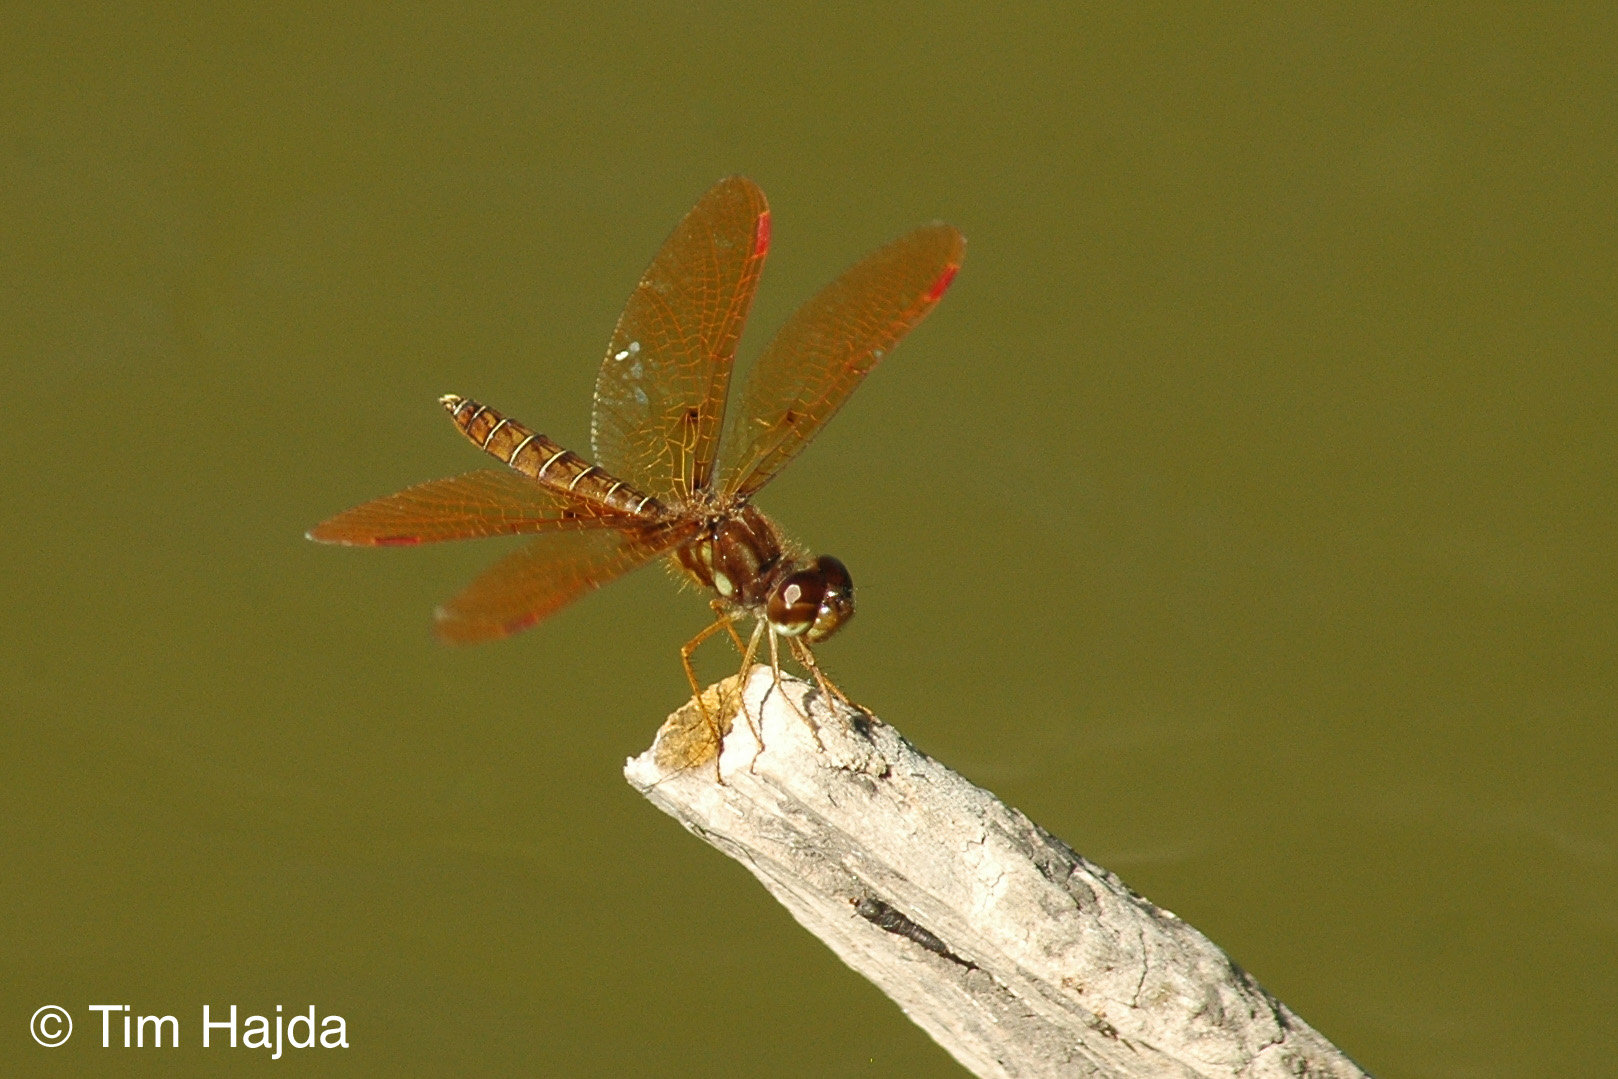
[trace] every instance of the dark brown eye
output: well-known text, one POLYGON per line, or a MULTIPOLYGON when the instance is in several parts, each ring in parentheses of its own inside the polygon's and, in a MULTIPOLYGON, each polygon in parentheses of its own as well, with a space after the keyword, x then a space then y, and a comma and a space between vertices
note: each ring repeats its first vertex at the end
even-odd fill
POLYGON ((794 573, 785 578, 769 597, 766 617, 778 633, 787 636, 799 636, 811 630, 818 616, 825 591, 825 584, 818 570, 812 569, 794 573))
POLYGON ((853 586, 851 577, 845 565, 839 560, 830 556, 821 556, 816 563, 816 571, 823 586, 818 613, 806 635, 809 641, 817 643, 827 638, 854 615, 853 586))
POLYGON ((785 636, 805 636, 811 642, 822 641, 853 615, 853 584, 846 568, 837 558, 822 556, 816 559, 812 567, 787 575, 772 592, 767 603, 767 619, 778 634, 785 636))

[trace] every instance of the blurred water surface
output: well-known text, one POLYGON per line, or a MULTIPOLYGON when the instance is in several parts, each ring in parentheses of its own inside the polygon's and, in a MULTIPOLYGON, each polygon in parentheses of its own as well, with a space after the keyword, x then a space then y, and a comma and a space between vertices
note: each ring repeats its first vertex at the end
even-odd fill
POLYGON ((311 1074, 958 1075, 960 1070, 884 999, 799 931, 746 875, 633 796, 618 771, 684 694, 675 648, 707 619, 704 603, 645 570, 510 642, 452 651, 429 639, 429 610, 496 555, 500 543, 364 553, 315 547, 301 533, 329 513, 412 482, 482 466, 434 402, 441 392, 470 394, 584 450, 594 372, 623 299, 666 232, 713 179, 745 171, 771 195, 776 239, 743 354, 844 265, 916 224, 941 217, 970 237, 967 264, 948 298, 760 501, 794 535, 847 561, 860 587, 861 614, 821 655, 848 690, 914 739, 1207 932, 1299 1012, 1381 1077, 1591 1075, 1606 1070, 1618 999, 1616 469, 1614 16, 1465 5, 1254 11, 1177 4, 1100 13, 1015 1, 1005 5, 518 5, 32 6, 11 11, 0 44, 0 359, 13 415, 0 429, 5 617, 0 620, 0 906, 6 1074, 228 1074, 259 1067, 263 1051, 200 1049, 200 1006, 345 1015, 351 1049, 287 1051, 311 1074), (91 1003, 179 1017, 180 1050, 102 1050, 91 1003), (49 1052, 24 1039, 25 1017, 52 1001, 74 1009, 75 1041, 49 1052))

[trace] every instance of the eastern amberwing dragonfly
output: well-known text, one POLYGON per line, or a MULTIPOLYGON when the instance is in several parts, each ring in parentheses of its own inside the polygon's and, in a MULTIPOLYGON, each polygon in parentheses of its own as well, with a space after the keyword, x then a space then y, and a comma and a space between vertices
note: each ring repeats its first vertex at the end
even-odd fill
POLYGON ((716 621, 681 648, 682 663, 700 704, 702 698, 690 657, 699 643, 723 628, 743 652, 746 672, 767 629, 772 665, 779 676, 779 637, 825 690, 842 697, 817 668, 810 646, 831 635, 854 614, 853 583, 844 563, 830 556, 809 557, 750 501, 821 429, 865 376, 940 300, 963 262, 964 237, 944 223, 918 228, 853 265, 788 320, 756 361, 728 427, 724 424, 734 354, 770 246, 770 215, 763 192, 747 178, 730 176, 707 191, 662 246, 633 292, 610 340, 595 386, 591 435, 594 464, 486 405, 452 394, 440 399, 459 429, 477 446, 507 466, 428 482, 340 513, 307 533, 314 541, 363 546, 389 546, 505 535, 538 534, 436 610, 436 633, 452 643, 501 638, 532 626, 584 594, 666 553, 684 576, 713 592, 716 621), (750 616, 756 624, 745 646, 733 623, 750 616))

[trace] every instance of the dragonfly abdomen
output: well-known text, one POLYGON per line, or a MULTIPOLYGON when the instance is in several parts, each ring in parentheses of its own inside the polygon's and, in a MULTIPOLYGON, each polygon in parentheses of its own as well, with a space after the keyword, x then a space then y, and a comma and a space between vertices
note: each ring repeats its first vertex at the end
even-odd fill
POLYGON ((658 501, 614 477, 548 438, 480 403, 452 394, 439 399, 464 435, 490 455, 546 487, 624 514, 649 515, 661 512, 662 506, 658 501))

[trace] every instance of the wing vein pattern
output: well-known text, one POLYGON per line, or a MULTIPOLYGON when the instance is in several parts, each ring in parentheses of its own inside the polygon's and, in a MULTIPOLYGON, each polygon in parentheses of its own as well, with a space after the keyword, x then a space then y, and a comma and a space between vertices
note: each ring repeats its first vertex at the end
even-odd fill
POLYGON ((677 501, 708 484, 722 429, 735 351, 768 249, 769 213, 763 193, 748 179, 730 176, 709 190, 667 239, 635 288, 613 333, 596 382, 592 423, 592 450, 598 466, 655 498, 677 501))
POLYGON ((309 532, 309 538, 322 542, 360 546, 393 546, 539 532, 611 528, 627 519, 623 515, 610 512, 594 503, 566 497, 512 471, 480 470, 452 477, 430 481, 349 509, 325 521, 309 532))
POLYGON ((728 427, 720 456, 719 486, 725 493, 745 497, 758 491, 815 436, 864 378, 936 305, 952 281, 964 257, 964 237, 950 225, 937 224, 918 229, 857 262, 795 313, 783 326, 754 365, 728 427))

